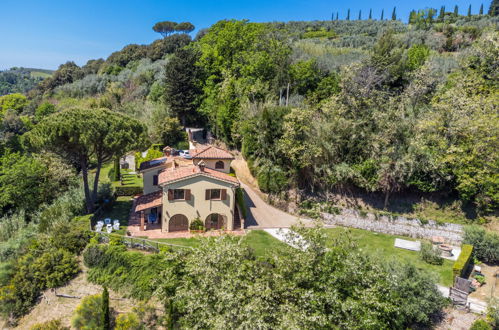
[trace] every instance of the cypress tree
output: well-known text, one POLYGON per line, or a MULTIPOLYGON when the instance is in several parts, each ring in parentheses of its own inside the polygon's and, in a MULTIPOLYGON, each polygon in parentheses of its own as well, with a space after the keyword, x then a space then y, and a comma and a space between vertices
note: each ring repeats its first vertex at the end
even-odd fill
POLYGON ((373 19, 372 18, 372 9, 370 9, 369 14, 369 20, 373 19))
POLYGON ((392 13, 392 18, 390 19, 395 20, 397 19, 396 12, 396 7, 394 7, 392 13))
POLYGON ((491 16, 499 16, 499 0, 492 0, 489 10, 488 14, 491 16))
POLYGON ((110 322, 109 301, 109 293, 107 289, 107 287, 104 287, 102 295, 102 315, 101 313, 102 320, 102 325, 104 330, 110 330, 110 322))
POLYGON ((339 14, 337 11, 336 16, 336 21, 340 20, 339 19, 339 14))
POLYGON ((471 17, 471 3, 468 8, 467 16, 470 17, 471 17))
POLYGON ((439 17, 442 21, 443 20, 445 15, 445 6, 442 6, 440 10, 439 17))
POLYGON ((479 15, 483 15, 483 3, 482 3, 479 10, 479 15))
POLYGON ((381 15, 381 19, 379 20, 384 20, 384 10, 383 8, 381 15))
POLYGON ((359 10, 358 20, 361 20, 361 10, 359 10))
POLYGON ((454 10, 454 15, 456 18, 459 14, 458 11, 458 7, 459 6, 455 5, 454 10))
POLYGON ((114 166, 113 181, 119 181, 120 179, 120 159, 118 156, 114 161, 114 166))
POLYGON ((346 20, 350 20, 350 9, 348 9, 347 14, 346 20))
POLYGON ((331 21, 334 21, 334 11, 331 15, 331 21))

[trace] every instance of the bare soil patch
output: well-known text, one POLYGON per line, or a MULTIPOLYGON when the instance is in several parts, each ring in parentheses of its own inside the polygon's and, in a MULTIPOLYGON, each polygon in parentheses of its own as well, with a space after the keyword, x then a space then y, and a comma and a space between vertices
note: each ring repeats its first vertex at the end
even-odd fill
POLYGON ((474 292, 470 293, 470 297, 474 298, 479 299, 486 302, 492 297, 499 297, 499 278, 494 275, 499 274, 499 266, 493 266, 485 264, 480 264, 481 269, 481 273, 485 276, 485 284, 480 287, 474 292))
POLYGON ((480 317, 475 314, 467 312, 463 310, 459 310, 452 308, 448 308, 444 310, 444 317, 442 321, 435 327, 435 330, 468 330, 476 319, 480 317))
MULTIPOLYGON (((52 290, 47 290, 43 293, 39 302, 30 313, 21 319, 18 325, 15 329, 30 329, 33 325, 55 319, 60 319, 64 326, 70 326, 73 312, 85 296, 102 293, 102 287, 91 283, 87 281, 87 274, 85 268, 79 275, 65 286, 52 290), (81 297, 79 298, 67 298, 57 297, 55 293, 81 297)), ((123 296, 109 289, 110 297, 110 306, 119 313, 125 313, 131 311, 134 305, 134 300, 123 298, 123 296)))

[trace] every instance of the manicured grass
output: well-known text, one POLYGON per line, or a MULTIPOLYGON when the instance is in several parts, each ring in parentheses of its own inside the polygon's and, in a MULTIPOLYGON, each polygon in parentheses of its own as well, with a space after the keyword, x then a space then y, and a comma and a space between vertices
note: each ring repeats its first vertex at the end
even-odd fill
MULTIPOLYGON (((121 181, 113 181, 111 182, 113 186, 134 186, 143 187, 143 181, 141 176, 136 174, 131 174, 127 175, 127 173, 133 172, 129 169, 121 169, 122 176, 124 174, 123 184, 121 184, 121 181)), ((104 165, 101 169, 99 177, 99 182, 110 182, 109 176, 109 172, 113 169, 113 162, 104 165)))
POLYGON ((113 231, 113 233, 125 235, 130 213, 131 208, 133 203, 130 196, 119 196, 112 206, 107 210, 106 210, 100 215, 98 219, 102 220, 106 218, 110 218, 113 220, 117 219, 120 220, 120 231, 113 231))
MULTIPOLYGON (((260 257, 269 257, 275 252, 279 253, 279 251, 289 248, 287 245, 273 237, 264 231, 262 230, 252 230, 246 235, 242 237, 243 243, 247 245, 254 250, 255 254, 260 257)), ((167 243, 192 247, 197 248, 201 243, 201 238, 194 237, 192 238, 182 238, 160 239, 155 239, 158 241, 167 243)))
POLYGON ((440 284, 447 286, 452 285, 453 280, 452 269, 453 261, 445 260, 442 266, 428 264, 421 260, 418 252, 395 248, 394 245, 395 238, 400 238, 408 240, 413 240, 410 238, 399 236, 394 236, 357 229, 337 228, 325 229, 331 239, 342 236, 349 235, 352 239, 356 241, 360 249, 366 252, 378 255, 387 260, 407 261, 413 264, 418 268, 427 270, 438 275, 440 284))
POLYGON ((257 256, 270 257, 274 253, 278 253, 283 250, 290 248, 287 244, 283 243, 266 232, 262 230, 252 230, 243 238, 243 242, 252 248, 257 256))

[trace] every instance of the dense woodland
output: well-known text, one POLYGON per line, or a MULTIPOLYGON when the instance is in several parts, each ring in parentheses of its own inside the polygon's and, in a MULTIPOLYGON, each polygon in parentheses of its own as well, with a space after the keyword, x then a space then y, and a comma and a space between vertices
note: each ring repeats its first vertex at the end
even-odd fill
MULTIPOLYGON (((0 312, 13 322, 32 308, 42 290, 62 285, 79 271, 76 257, 88 243, 87 216, 113 194, 110 187, 98 182, 101 166, 128 152, 144 150, 153 143, 174 146, 184 142, 183 126, 208 127, 219 141, 242 152, 262 190, 285 200, 293 190, 303 197, 327 198, 329 192, 353 189, 382 194, 387 207, 391 197, 406 190, 418 193, 437 192, 456 196, 464 204, 471 205, 481 217, 494 216, 499 205, 498 111, 499 97, 499 18, 495 0, 489 13, 462 16, 454 11, 426 9, 412 12, 409 25, 394 19, 340 20, 303 22, 252 23, 248 21, 224 20, 198 32, 193 40, 189 34, 195 28, 189 23, 159 22, 153 29, 164 37, 148 45, 128 45, 104 59, 91 60, 81 67, 69 61, 35 86, 28 76, 14 89, 1 90, 0 110, 0 312)), ((309 252, 285 254, 264 263, 229 239, 212 243, 191 255, 161 254, 165 280, 157 293, 168 311, 167 320, 188 327, 217 328, 237 316, 262 328, 301 327, 401 328, 416 324, 428 325, 444 304, 435 290, 412 292, 413 299, 396 300, 415 282, 424 286, 428 278, 409 266, 390 266, 370 260, 348 242, 338 242, 337 251, 326 250, 319 230, 304 233, 315 246, 309 252), (212 286, 199 270, 210 269, 235 277, 212 286), (248 290, 236 300, 210 290, 222 284, 228 292, 244 287, 248 290), (217 252, 235 251, 225 265, 217 265, 217 252), (304 306, 300 290, 313 294, 317 304, 304 306), (338 282, 330 283, 323 275, 336 271, 338 282), (347 269, 358 269, 356 285, 347 269), (204 315, 213 306, 224 306, 223 310, 204 315), (271 289, 277 292, 266 297, 259 294, 271 289), (176 289, 184 275, 190 280, 176 289), (279 313, 271 312, 274 305, 282 306, 279 313), (394 286, 384 291, 388 282, 394 286)), ((100 267, 95 254, 128 259, 122 248, 93 246, 85 258, 89 266, 100 267)), ((0 73, 0 86, 12 80, 7 71, 0 73)), ((103 276, 94 278, 97 283, 113 286, 103 276)))

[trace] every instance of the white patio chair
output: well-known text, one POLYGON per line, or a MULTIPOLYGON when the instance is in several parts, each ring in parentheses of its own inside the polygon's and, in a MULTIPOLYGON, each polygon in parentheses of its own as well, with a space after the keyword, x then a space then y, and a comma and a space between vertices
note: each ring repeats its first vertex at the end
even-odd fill
POLYGON ((119 220, 115 220, 113 224, 113 229, 116 231, 120 229, 120 224, 119 220))
POLYGON ((102 230, 102 226, 96 225, 95 230, 95 231, 100 233, 102 230))
POLYGON ((97 226, 102 226, 100 227, 104 226, 104 221, 99 220, 98 222, 97 220, 97 226))
POLYGON ((106 229, 107 233, 111 233, 113 229, 111 224, 107 224, 106 229))

